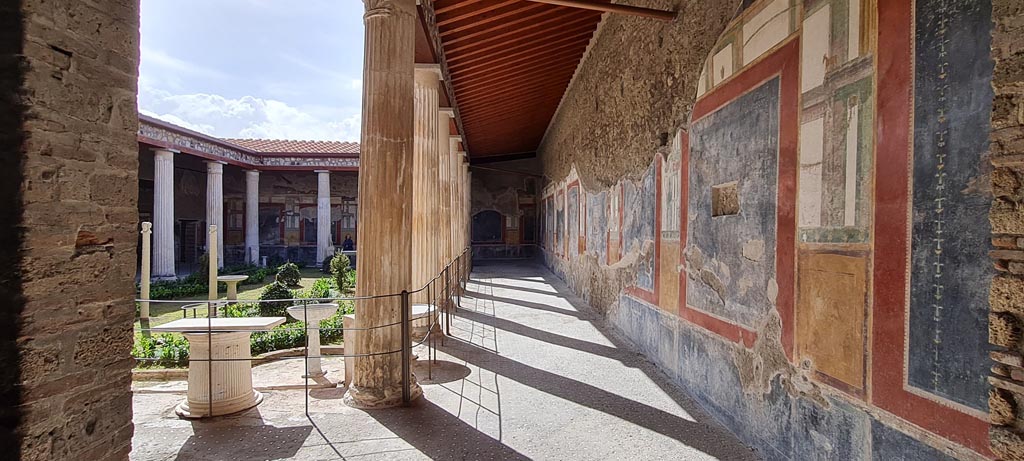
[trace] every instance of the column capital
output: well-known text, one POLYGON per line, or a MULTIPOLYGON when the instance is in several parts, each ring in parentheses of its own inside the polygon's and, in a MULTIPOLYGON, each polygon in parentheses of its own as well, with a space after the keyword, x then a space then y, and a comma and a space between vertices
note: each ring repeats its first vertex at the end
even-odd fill
POLYGON ((453 118, 455 117, 455 113, 453 108, 451 107, 440 107, 439 110, 439 114, 443 116, 447 116, 453 118))
POLYGON ((227 163, 220 161, 206 161, 207 167, 207 172, 211 174, 222 174, 223 170, 223 166, 227 163))
POLYGON ((440 65, 433 63, 416 63, 415 66, 415 72, 417 75, 424 74, 432 74, 438 78, 439 80, 443 78, 440 65))
POLYGON ((313 170, 313 172, 319 174, 330 173, 330 170, 326 170, 320 169, 318 170, 313 170))
POLYGON ((180 153, 180 151, 179 150, 167 148, 158 147, 156 148, 152 148, 153 153, 156 154, 171 154, 180 153))
POLYGON ((260 174, 260 170, 252 169, 248 169, 250 170, 246 170, 246 174, 253 174, 258 175, 260 174))

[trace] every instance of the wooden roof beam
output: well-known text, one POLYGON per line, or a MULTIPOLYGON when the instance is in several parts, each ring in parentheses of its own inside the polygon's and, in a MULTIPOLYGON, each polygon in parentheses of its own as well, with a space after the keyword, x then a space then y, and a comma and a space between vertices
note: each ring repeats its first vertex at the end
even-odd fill
POLYGON ((618 13, 669 21, 675 20, 677 13, 673 11, 667 11, 605 2, 592 0, 525 0, 532 2, 605 12, 618 13))

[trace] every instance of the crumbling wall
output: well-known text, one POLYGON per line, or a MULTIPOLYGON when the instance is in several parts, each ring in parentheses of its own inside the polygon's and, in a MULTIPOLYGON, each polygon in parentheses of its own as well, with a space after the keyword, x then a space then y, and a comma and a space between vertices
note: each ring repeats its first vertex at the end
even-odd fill
MULTIPOLYGON (((5 210, 20 210, 21 214, 4 220, 4 229, 19 229, 20 239, 18 273, 24 304, 17 338, 19 361, 5 361, 5 368, 20 366, 20 407, 22 418, 16 432, 21 440, 21 459, 127 459, 130 449, 132 408, 130 386, 134 285, 136 267, 138 162, 136 95, 139 54, 139 2, 100 0, 96 1, 5 2, 0 17, 17 20, 24 29, 0 27, 4 50, 0 63, 18 65, 23 79, 14 87, 4 73, 3 99, 19 92, 26 111, 14 131, 5 123, 0 138, 24 137, 19 149, 5 152, 4 157, 17 157, 21 169, 5 170, 5 174, 21 176, 12 183, 22 191, 20 197, 4 196, 5 210), (21 49, 12 55, 10 45, 19 41, 21 49)), ((5 250, 12 253, 19 241, 4 239, 5 250)), ((4 309, 16 311, 18 303, 5 298, 4 309)), ((5 451, 4 458, 18 455, 5 451)))
POLYGON ((991 120, 991 162, 994 168, 991 181, 994 197, 991 208, 992 250, 990 254, 999 273, 992 282, 990 294, 989 340, 995 346, 992 385, 988 402, 992 426, 991 437, 992 451, 1005 460, 1024 460, 1024 412, 1020 411, 1024 403, 1024 341, 1021 336, 1024 325, 1024 46, 1020 39, 1024 31, 1024 4, 1010 0, 995 0, 993 4, 992 56, 995 64, 992 86, 995 94, 991 120))
MULTIPOLYGON (((540 198, 545 263, 639 349, 766 459, 989 459, 985 390, 988 322, 1004 341, 1020 341, 1024 308, 1015 305, 1024 282, 1008 284, 1024 240, 995 230, 1020 215, 1021 171, 995 171, 996 196, 991 217, 1001 274, 992 288, 1014 314, 986 320, 984 291, 995 271, 982 256, 990 238, 983 222, 989 195, 984 136, 989 111, 991 64, 986 57, 989 13, 1006 29, 1004 43, 996 36, 993 52, 1018 66, 1019 49, 1008 39, 1020 30, 1019 9, 985 1, 754 0, 733 17, 736 5, 683 4, 681 21, 668 25, 614 15, 606 16, 539 149, 547 183, 540 198)), ((997 127, 996 115, 1020 125, 1019 83, 997 87, 992 128, 1010 145, 1022 137, 997 127)), ((992 435, 1014 440, 1024 427, 1016 416, 1017 397, 1003 391, 988 401, 1004 426, 992 435)), ((997 369, 1009 375, 1022 359, 1016 353, 997 369)))

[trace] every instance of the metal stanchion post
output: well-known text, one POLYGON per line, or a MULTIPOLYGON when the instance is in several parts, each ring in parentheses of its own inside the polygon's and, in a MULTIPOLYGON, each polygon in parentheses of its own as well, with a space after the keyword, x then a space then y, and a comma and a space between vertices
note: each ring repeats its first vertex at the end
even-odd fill
POLYGON ((410 313, 410 296, 408 290, 403 290, 401 294, 401 334, 402 346, 401 350, 402 378, 402 394, 403 404, 408 405, 411 400, 411 386, 410 371, 411 349, 409 325, 410 313))

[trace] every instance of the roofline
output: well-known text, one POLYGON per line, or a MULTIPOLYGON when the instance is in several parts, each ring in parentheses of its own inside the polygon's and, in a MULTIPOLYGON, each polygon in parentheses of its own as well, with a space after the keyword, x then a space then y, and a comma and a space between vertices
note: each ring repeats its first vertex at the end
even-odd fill
POLYGON ((226 148, 233 149, 252 155, 259 157, 263 156, 276 157, 286 156, 297 157, 309 157, 313 158, 324 157, 339 157, 358 158, 360 153, 334 152, 276 152, 258 151, 223 139, 205 134, 186 128, 171 123, 157 118, 139 113, 138 115, 140 122, 148 123, 172 131, 185 135, 198 138, 221 146, 226 148))

